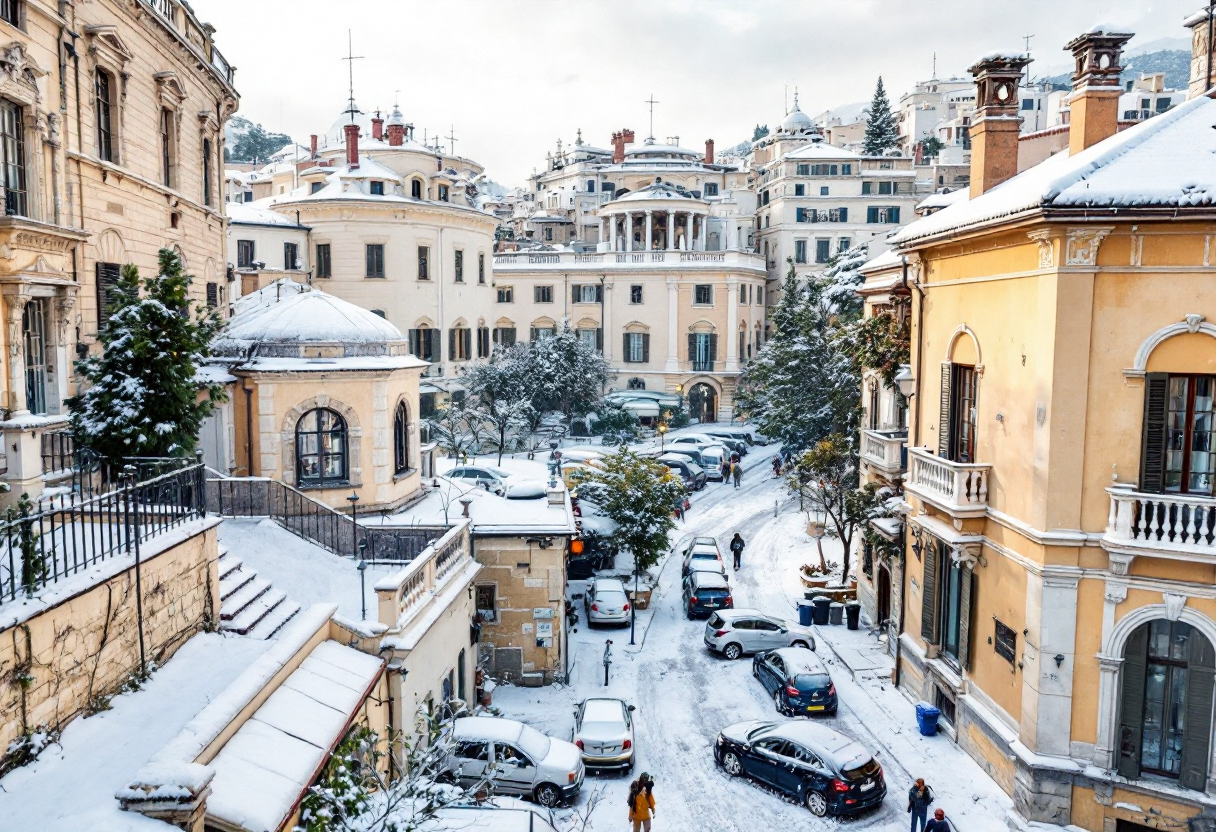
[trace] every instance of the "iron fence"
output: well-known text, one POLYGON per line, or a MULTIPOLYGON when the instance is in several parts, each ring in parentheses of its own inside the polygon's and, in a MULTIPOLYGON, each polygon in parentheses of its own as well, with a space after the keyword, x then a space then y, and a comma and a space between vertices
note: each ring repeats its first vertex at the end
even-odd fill
POLYGON ((62 472, 66 473, 71 471, 75 466, 75 446, 71 433, 66 430, 43 432, 40 437, 41 443, 42 470, 47 476, 62 472))
POLYGON ((427 545, 443 536, 448 529, 442 526, 383 526, 358 523, 350 516, 314 499, 281 481, 262 478, 221 478, 206 479, 206 507, 209 512, 225 517, 264 517, 272 520, 287 530, 335 554, 349 556, 359 555, 369 561, 408 562, 417 557, 427 545))
POLYGON ((116 555, 133 553, 138 557, 140 544, 205 514, 205 487, 204 466, 196 463, 142 481, 129 473, 122 485, 95 497, 76 492, 60 494, 33 503, 26 498, 8 510, 0 525, 0 603, 12 600, 20 594, 30 596, 47 585, 66 578, 116 555))
MULTIPOLYGON (((71 490, 77 494, 89 497, 104 494, 122 487, 131 481, 140 482, 148 481, 169 473, 180 471, 198 463, 201 458, 181 457, 126 457, 119 461, 106 461, 88 448, 72 446, 73 454, 71 469, 71 490)), ((47 461, 44 444, 44 471, 49 470, 45 467, 47 461)))

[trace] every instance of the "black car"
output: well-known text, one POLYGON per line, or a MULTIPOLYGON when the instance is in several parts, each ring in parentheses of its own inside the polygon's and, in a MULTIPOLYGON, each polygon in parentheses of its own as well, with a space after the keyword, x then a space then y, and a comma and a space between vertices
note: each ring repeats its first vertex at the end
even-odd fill
POLYGON ((789 647, 756 654, 753 659, 753 674, 773 698, 777 712, 788 716, 801 715, 833 715, 837 712, 838 701, 835 687, 828 672, 814 652, 803 647, 789 647))
POLYGON ((707 479, 705 471, 687 456, 673 453, 660 456, 657 461, 666 465, 682 480, 687 491, 695 491, 706 487, 707 479))
POLYGON ((687 619, 706 617, 717 610, 733 608, 733 600, 728 580, 719 572, 705 572, 699 571, 688 574, 684 581, 683 598, 687 619))
POLYGON ((790 721, 779 723, 748 721, 727 727, 718 734, 714 751, 716 763, 732 776, 747 776, 795 798, 817 816, 849 814, 880 805, 885 796, 886 789, 881 766, 861 744, 821 724, 805 721, 790 721))

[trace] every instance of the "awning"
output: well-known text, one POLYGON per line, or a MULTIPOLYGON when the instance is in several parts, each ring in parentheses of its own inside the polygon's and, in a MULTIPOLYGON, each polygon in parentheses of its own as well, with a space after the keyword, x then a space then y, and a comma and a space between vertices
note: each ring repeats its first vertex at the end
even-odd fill
POLYGON ((656 402, 637 400, 622 402, 621 407, 632 412, 640 418, 648 417, 657 418, 659 415, 659 406, 656 402))

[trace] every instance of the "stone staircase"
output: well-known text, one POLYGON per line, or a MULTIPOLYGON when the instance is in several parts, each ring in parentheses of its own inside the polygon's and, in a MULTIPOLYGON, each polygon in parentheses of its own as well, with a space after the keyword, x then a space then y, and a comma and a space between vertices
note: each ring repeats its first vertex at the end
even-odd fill
POLYGON ((260 577, 238 557, 221 545, 219 562, 221 605, 220 630, 261 639, 269 639, 299 612, 301 606, 288 599, 283 591, 275 589, 268 581, 260 577))

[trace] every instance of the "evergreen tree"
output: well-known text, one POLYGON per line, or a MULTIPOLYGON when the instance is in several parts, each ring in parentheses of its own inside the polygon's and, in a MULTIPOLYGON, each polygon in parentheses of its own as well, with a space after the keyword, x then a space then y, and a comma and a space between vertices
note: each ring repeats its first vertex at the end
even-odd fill
POLYGON ((822 277, 824 298, 835 314, 839 322, 847 322, 860 318, 864 307, 863 301, 856 291, 864 281, 864 276, 860 274, 859 269, 868 260, 868 245, 862 244, 841 252, 832 258, 822 277))
POLYGON ((590 413, 602 397, 610 372, 610 365, 596 348, 581 338, 577 332, 564 323, 553 337, 539 339, 528 347, 528 381, 531 386, 533 407, 539 412, 559 410, 567 420, 590 413))
POLYGON ((753 136, 751 141, 755 142, 769 135, 770 131, 767 125, 761 125, 757 124, 753 131, 753 136))
POLYGON ((869 156, 882 156, 885 151, 898 145, 897 122, 892 110, 880 75, 869 109, 863 143, 863 154, 869 156))
POLYGON ((106 320, 99 333, 104 353, 76 363, 83 381, 82 392, 68 399, 71 432, 77 445, 91 450, 102 462, 115 463, 126 457, 188 456, 195 450, 202 421, 224 397, 221 385, 201 385, 196 376, 196 365, 209 354, 210 343, 223 326, 218 314, 188 300, 189 280, 175 251, 159 250, 159 275, 142 280, 133 264, 124 265, 106 320))
POLYGON ((233 139, 225 148, 225 161, 265 164, 270 156, 292 142, 291 137, 287 134, 268 132, 262 125, 254 123, 235 115, 230 121, 229 126, 233 133, 233 139))

